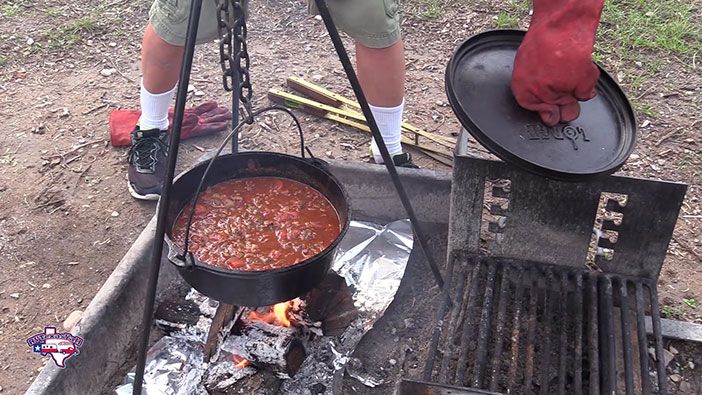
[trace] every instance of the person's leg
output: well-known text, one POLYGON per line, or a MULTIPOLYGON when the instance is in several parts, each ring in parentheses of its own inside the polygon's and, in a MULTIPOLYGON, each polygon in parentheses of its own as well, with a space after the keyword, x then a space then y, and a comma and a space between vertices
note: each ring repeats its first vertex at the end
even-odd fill
POLYGON ((140 102, 142 113, 138 123, 141 130, 159 129, 164 130, 169 128, 168 112, 179 76, 184 48, 183 46, 169 44, 155 32, 150 23, 145 30, 143 39, 141 56, 142 82, 140 92, 140 102))
POLYGON ((365 95, 371 104, 381 107, 396 107, 402 103, 405 89, 405 69, 404 46, 401 39, 387 48, 370 48, 358 42, 355 43, 356 53, 357 73, 365 95))
MULTIPOLYGON (((190 1, 155 0, 151 7, 149 23, 145 30, 142 45, 142 80, 140 91, 141 116, 132 135, 132 143, 129 157, 128 178, 129 193, 135 198, 145 200, 157 200, 161 192, 163 180, 166 172, 166 158, 168 153, 167 140, 167 130, 169 126, 168 112, 172 102, 180 72, 190 10, 190 1)), ((210 41, 217 37, 216 3, 212 1, 203 1, 197 38, 198 43, 210 41)))
MULTIPOLYGON (((405 67, 404 47, 400 36, 399 0, 328 0, 327 5, 337 27, 345 32, 355 40, 357 72, 364 94, 368 100, 384 141, 395 163, 404 166, 413 166, 408 155, 402 155, 401 138, 401 127, 404 102, 405 67)), ((383 161, 374 140, 371 145, 373 158, 378 164, 383 161)), ((310 14, 317 14, 318 10, 313 0, 308 0, 310 14)))
MULTIPOLYGON (((356 60, 358 77, 365 95, 369 103, 386 145, 391 156, 402 153, 401 140, 401 128, 404 104, 405 70, 404 48, 402 40, 398 41, 386 48, 371 48, 356 41, 356 60)), ((373 140, 372 147, 373 159, 378 163, 383 163, 377 144, 373 140)))

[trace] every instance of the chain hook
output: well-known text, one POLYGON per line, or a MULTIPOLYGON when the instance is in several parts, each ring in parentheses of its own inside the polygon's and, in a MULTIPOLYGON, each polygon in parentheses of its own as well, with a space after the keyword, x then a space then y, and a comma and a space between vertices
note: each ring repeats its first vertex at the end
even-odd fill
POLYGON ((247 30, 245 10, 241 0, 219 0, 218 14, 218 28, 220 36, 220 63, 222 71, 224 91, 230 92, 237 88, 241 105, 240 110, 242 121, 247 124, 252 124, 254 120, 252 106, 252 99, 253 93, 249 70, 250 66, 250 60, 247 43, 247 30), (239 74, 239 85, 235 86, 235 73, 239 74))

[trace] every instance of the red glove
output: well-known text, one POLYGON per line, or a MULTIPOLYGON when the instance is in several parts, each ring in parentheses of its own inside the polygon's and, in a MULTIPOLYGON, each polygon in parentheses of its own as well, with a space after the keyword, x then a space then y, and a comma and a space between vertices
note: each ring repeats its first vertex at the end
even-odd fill
MULTIPOLYGON (((228 124, 232 117, 230 111, 214 102, 207 102, 198 106, 185 110, 183 122, 181 130, 181 141, 194 137, 213 133, 228 130, 228 124)), ((115 110, 110 113, 109 123, 111 142, 114 147, 127 146, 131 144, 131 134, 141 114, 140 110, 115 110)), ((169 109, 169 123, 173 124, 174 109, 169 109)), ((172 128, 168 128, 170 133, 172 128)))
POLYGON ((544 123, 551 126, 561 122, 570 122, 579 116, 580 108, 578 102, 588 100, 595 96, 595 85, 599 77, 599 70, 592 60, 595 35, 605 0, 534 0, 534 10, 530 27, 516 55, 512 80, 512 91, 518 103, 526 109, 538 111, 544 123))

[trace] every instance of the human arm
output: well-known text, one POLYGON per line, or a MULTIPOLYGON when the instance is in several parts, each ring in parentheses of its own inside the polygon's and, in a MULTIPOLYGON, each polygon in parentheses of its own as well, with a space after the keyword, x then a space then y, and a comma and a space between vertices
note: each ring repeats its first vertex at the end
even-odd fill
POLYGON ((512 90, 518 103, 524 108, 539 112, 544 123, 552 126, 560 122, 568 122, 577 118, 580 112, 579 101, 589 100, 595 96, 595 85, 599 77, 599 70, 592 60, 596 32, 605 0, 533 0, 534 10, 530 27, 517 53, 512 80, 512 90))

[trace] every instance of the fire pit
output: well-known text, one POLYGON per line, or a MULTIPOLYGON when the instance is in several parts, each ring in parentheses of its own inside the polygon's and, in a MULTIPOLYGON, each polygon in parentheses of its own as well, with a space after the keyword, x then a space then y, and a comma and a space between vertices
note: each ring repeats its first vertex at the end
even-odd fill
MULTIPOLYGON (((543 393, 581 393, 612 390, 623 393, 666 393, 660 372, 661 339, 655 284, 686 186, 678 184, 615 177, 586 185, 557 183, 533 176, 500 163, 459 156, 456 161, 449 226, 449 176, 427 171, 401 171, 424 222, 432 230, 431 247, 438 255, 450 258, 444 269, 452 307, 444 303, 445 298, 433 284, 419 254, 413 252, 393 303, 358 344, 333 382, 334 388, 308 387, 306 391, 371 394, 383 394, 417 388, 424 382, 437 383, 446 388, 456 387, 467 393, 521 391, 526 388, 543 393), (653 337, 642 332, 641 317, 653 316, 653 337), (658 358, 648 357, 650 346, 658 358)), ((100 388, 110 392, 134 365, 133 350, 139 314, 130 308, 142 298, 145 266, 138 263, 151 244, 142 240, 141 254, 132 250, 91 305, 75 332, 86 340, 81 352, 65 370, 47 367, 34 383, 29 393, 85 393, 100 388)), ((335 162, 331 169, 349 192, 353 218, 385 223, 404 216, 382 167, 335 162)), ((172 270, 163 269, 160 307, 189 290, 172 270)), ((306 343, 304 361, 294 378, 302 378, 303 365, 335 357, 331 350, 311 347, 306 343)), ((273 383, 283 383, 273 368, 261 370, 246 384, 266 388, 273 383)), ((310 327, 321 319, 324 331, 340 330, 348 323, 341 319, 325 321, 308 309, 310 327)), ((218 358, 231 359, 229 372, 246 372, 245 362, 221 352, 218 358)), ((247 312, 235 310, 228 315, 245 315, 244 324, 233 332, 246 330, 247 312)), ((282 366, 295 367, 295 352, 291 352, 282 366)), ((176 315, 189 318, 182 307, 176 315)), ((215 317, 215 308, 210 306, 209 317, 215 317)), ((267 310, 257 312, 268 318, 267 310)))
MULTIPOLYGON (((156 311, 156 322, 167 334, 149 350, 144 385, 148 394, 172 393, 262 393, 330 393, 357 343, 383 313, 392 300, 404 274, 413 243, 409 220, 399 220, 384 226, 363 222, 352 222, 347 236, 341 241, 331 271, 317 287, 299 298, 265 307, 237 307, 210 299, 193 289, 183 298, 173 297, 156 311)), ((116 389, 119 395, 133 392, 134 373, 130 373, 126 384, 116 389)))

